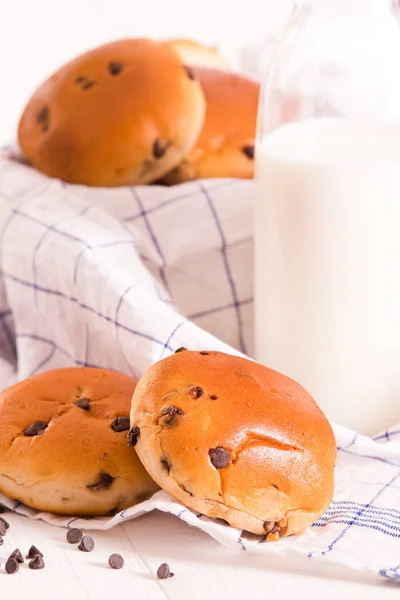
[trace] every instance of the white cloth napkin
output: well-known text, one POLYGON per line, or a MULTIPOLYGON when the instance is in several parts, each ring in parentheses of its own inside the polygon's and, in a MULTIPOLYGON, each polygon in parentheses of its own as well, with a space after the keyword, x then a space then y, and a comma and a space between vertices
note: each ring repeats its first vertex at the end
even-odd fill
MULTIPOLYGON (((49 179, 25 166, 4 158, 0 162, 0 385, 4 387, 15 381, 51 368, 75 365, 106 367, 139 376, 154 362, 168 355, 180 346, 252 354, 252 220, 251 201, 253 183, 249 181, 221 180, 200 181, 170 188, 148 187, 114 189, 90 189, 49 179)), ((80 526, 86 529, 105 529, 154 509, 170 512, 188 523, 205 531, 223 544, 233 545, 244 551, 304 555, 313 560, 330 561, 400 581, 400 425, 373 440, 335 426, 338 449, 335 496, 330 508, 304 535, 283 539, 273 544, 212 521, 185 508, 161 491, 148 501, 110 518, 85 520, 38 513, 17 502, 0 497, 0 501, 20 513, 61 526, 80 526)))

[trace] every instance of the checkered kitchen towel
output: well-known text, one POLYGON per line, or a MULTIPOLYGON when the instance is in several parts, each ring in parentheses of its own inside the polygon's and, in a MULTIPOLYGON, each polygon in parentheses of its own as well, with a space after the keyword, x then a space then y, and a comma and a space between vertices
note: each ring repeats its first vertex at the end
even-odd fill
MULTIPOLYGON (((116 369, 138 377, 154 362, 168 355, 181 345, 196 349, 205 348, 252 355, 252 223, 251 206, 252 182, 228 180, 199 181, 171 188, 148 187, 113 189, 90 189, 49 179, 23 165, 4 158, 0 163, 0 383, 3 387, 16 380, 51 368, 75 365, 86 365, 116 369)), ((126 510, 112 518, 86 521, 36 513, 22 505, 0 498, 14 510, 59 525, 80 525, 87 529, 106 528, 155 508, 172 513, 194 526, 201 528, 222 543, 235 546, 240 550, 308 556, 312 560, 331 561, 400 581, 400 425, 373 440, 339 427, 335 428, 338 446, 335 497, 329 509, 304 535, 280 540, 279 544, 269 544, 189 511, 161 492, 142 505, 126 510)))

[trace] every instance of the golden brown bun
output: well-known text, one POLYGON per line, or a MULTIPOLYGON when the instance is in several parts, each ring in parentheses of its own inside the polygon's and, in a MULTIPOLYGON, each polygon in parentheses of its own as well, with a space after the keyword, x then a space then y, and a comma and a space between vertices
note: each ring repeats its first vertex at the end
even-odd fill
POLYGON ((0 393, 0 491, 10 498, 14 498, 35 509, 69 515, 105 515, 124 509, 152 495, 158 488, 146 472, 133 449, 128 447, 126 439, 127 431, 124 423, 115 421, 116 417, 129 416, 130 404, 136 381, 128 376, 110 371, 87 368, 68 368, 50 371, 34 376, 0 393), (31 435, 42 428, 31 424, 43 422, 47 427, 37 435, 31 435), (86 408, 81 408, 74 403, 85 398, 83 404, 86 408))
POLYGON ((203 88, 207 103, 206 116, 202 131, 196 145, 188 154, 181 164, 162 179, 162 183, 172 185, 198 178, 252 178, 254 174, 254 142, 256 130, 258 103, 260 88, 259 84, 241 75, 210 69, 198 68, 193 69, 203 88))
POLYGON ((300 385, 280 374, 248 360, 219 353, 182 351, 155 364, 140 380, 134 394, 131 415, 131 431, 139 457, 150 474, 164 490, 189 507, 209 517, 225 519, 232 526, 258 534, 270 534, 268 539, 302 532, 324 512, 332 499, 336 450, 334 434, 327 419, 310 396, 300 385))
POLYGON ((68 182, 93 186, 115 186, 151 183, 176 166, 194 145, 201 130, 205 109, 204 97, 198 82, 193 79, 192 72, 166 44, 144 39, 129 39, 111 43, 87 52, 64 66, 37 89, 25 109, 19 123, 18 138, 22 150, 33 165, 48 175, 68 182))
POLYGON ((200 66, 224 70, 229 70, 229 63, 220 55, 217 48, 206 46, 200 43, 190 39, 173 39, 166 41, 170 48, 177 52, 185 64, 195 66, 200 66))

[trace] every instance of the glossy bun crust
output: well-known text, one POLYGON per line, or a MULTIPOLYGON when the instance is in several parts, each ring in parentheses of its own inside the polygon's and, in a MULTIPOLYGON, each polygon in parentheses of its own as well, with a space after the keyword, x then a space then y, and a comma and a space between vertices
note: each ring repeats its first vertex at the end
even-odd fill
POLYGON ((251 361, 219 353, 182 351, 155 364, 141 379, 134 393, 131 415, 131 442, 135 443, 139 457, 154 480, 172 496, 190 508, 212 518, 222 518, 232 526, 258 534, 266 534, 270 540, 302 532, 324 512, 332 499, 336 450, 335 438, 329 423, 310 395, 298 384, 284 376, 251 361))

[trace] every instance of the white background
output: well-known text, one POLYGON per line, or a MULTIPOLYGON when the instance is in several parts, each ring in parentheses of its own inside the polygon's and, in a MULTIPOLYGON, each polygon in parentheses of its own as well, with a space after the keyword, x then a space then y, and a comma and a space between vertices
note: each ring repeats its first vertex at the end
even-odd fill
POLYGON ((246 0, 242 3, 231 0, 41 0, 0 0, 0 67, 1 77, 0 144, 13 140, 18 119, 25 103, 39 83, 55 69, 69 59, 87 49, 104 42, 123 37, 141 36, 156 37, 191 37, 212 45, 217 45, 230 57, 235 58, 243 47, 257 45, 272 33, 279 31, 292 4, 291 0, 246 0))

